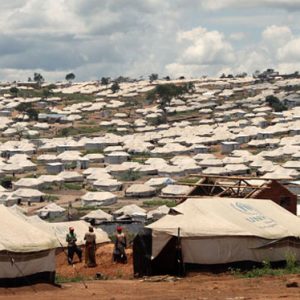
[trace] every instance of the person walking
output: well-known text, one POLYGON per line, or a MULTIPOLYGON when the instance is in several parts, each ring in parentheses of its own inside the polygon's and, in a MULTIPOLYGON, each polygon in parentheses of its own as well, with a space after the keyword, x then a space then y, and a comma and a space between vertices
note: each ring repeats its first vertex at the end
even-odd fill
POLYGON ((115 262, 127 264, 127 257, 125 249, 126 249, 127 245, 127 240, 126 236, 123 231, 123 227, 119 226, 117 227, 117 231, 115 235, 115 244, 113 252, 113 261, 115 262))
POLYGON ((84 238, 85 242, 85 263, 87 267, 95 267, 96 265, 96 258, 95 254, 96 250, 96 236, 94 232, 94 228, 91 226, 89 226, 89 231, 85 234, 84 238))
POLYGON ((82 261, 82 250, 78 247, 76 243, 77 241, 77 237, 74 231, 74 228, 72 227, 69 228, 69 232, 66 236, 66 240, 68 244, 68 262, 70 265, 73 264, 73 261, 74 254, 75 252, 78 257, 80 262, 82 261))

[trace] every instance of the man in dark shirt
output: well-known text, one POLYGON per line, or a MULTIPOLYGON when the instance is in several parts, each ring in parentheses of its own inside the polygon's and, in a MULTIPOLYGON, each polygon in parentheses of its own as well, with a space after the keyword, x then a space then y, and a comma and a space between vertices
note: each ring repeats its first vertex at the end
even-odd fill
POLYGON ((82 261, 82 250, 78 247, 76 243, 77 241, 77 237, 74 231, 74 229, 75 228, 71 227, 69 228, 69 232, 66 236, 66 240, 68 243, 68 262, 69 264, 73 264, 73 259, 74 253, 76 253, 78 257, 80 262, 82 261))

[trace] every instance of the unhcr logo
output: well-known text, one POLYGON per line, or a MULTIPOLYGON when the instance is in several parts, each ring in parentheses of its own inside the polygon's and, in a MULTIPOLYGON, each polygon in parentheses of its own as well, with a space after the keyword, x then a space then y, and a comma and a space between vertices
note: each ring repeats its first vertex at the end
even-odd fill
POLYGON ((246 220, 251 223, 256 223, 254 224, 261 228, 273 227, 277 225, 277 224, 274 220, 263 214, 258 210, 250 205, 240 202, 234 202, 236 203, 231 203, 231 207, 246 215, 248 215, 247 216, 246 220))
POLYGON ((240 202, 234 202, 236 203, 231 203, 231 206, 235 209, 245 214, 250 215, 261 214, 258 210, 252 207, 251 205, 240 202))

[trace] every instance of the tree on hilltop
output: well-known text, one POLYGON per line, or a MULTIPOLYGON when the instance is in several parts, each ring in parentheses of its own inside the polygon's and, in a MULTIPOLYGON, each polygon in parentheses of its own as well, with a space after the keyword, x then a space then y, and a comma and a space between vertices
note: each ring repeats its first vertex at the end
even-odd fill
POLYGON ((45 80, 43 76, 39 73, 34 73, 34 75, 33 80, 38 84, 39 88, 43 82, 44 83, 45 80))
POLYGON ((154 89, 149 92, 147 96, 148 100, 152 101, 156 100, 159 102, 158 106, 163 112, 163 117, 165 123, 167 120, 167 107, 170 106, 170 105, 172 98, 179 97, 188 91, 188 89, 187 85, 178 85, 180 86, 173 84, 158 84, 154 89))
POLYGON ((115 93, 119 91, 120 90, 120 86, 118 82, 114 82, 111 87, 112 92, 115 93))
POLYGON ((158 80, 158 74, 154 73, 153 73, 149 75, 149 81, 152 82, 158 80))
POLYGON ((71 83, 75 78, 76 77, 74 73, 68 73, 65 77, 66 81, 69 81, 71 83))

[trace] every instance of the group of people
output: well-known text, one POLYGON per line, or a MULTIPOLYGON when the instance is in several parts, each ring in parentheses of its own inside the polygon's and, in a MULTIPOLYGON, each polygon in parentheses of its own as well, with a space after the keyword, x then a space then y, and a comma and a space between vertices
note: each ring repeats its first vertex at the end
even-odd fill
MULTIPOLYGON (((127 257, 126 253, 127 241, 126 236, 121 226, 118 226, 115 236, 115 240, 113 254, 113 263, 127 263, 127 257)), ((96 267, 96 236, 94 232, 94 228, 91 226, 89 226, 89 231, 85 234, 84 238, 85 242, 85 265, 88 267, 96 267)), ((69 227, 69 232, 66 236, 66 240, 68 244, 68 250, 67 254, 68 258, 68 264, 72 265, 73 263, 74 253, 78 256, 79 261, 82 262, 82 250, 77 244, 77 236, 75 232, 73 227, 69 227)))

